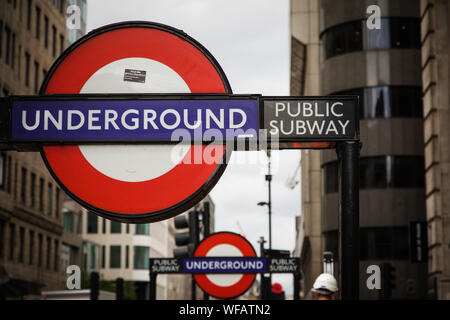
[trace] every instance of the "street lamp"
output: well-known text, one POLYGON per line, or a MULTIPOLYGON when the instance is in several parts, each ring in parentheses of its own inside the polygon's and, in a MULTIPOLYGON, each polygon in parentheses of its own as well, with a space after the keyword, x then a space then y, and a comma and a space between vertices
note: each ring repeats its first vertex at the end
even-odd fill
POLYGON ((272 231, 271 220, 271 206, 270 202, 258 202, 257 205, 260 206, 265 206, 267 205, 269 209, 269 249, 272 249, 272 239, 271 235, 272 231))
POLYGON ((258 202, 257 205, 259 206, 263 206, 267 205, 269 209, 269 249, 272 249, 271 232, 271 207, 270 203, 266 202, 258 202))
POLYGON ((269 249, 272 249, 272 222, 271 215, 272 211, 271 200, 271 183, 272 177, 271 172, 271 168, 270 153, 268 153, 268 173, 269 174, 265 175, 265 179, 268 183, 268 202, 258 202, 257 204, 258 206, 262 206, 266 205, 268 206, 269 220, 269 249))

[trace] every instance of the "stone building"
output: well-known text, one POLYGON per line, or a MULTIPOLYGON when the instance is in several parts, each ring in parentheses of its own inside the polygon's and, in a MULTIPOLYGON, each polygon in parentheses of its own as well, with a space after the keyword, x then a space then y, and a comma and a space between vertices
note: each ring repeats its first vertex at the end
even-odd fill
MULTIPOLYGON (((39 293, 40 289, 49 290, 59 289, 62 282, 60 261, 61 239, 63 229, 61 212, 63 195, 62 191, 47 171, 39 153, 8 152, 0 152, 0 277, 7 280, 0 288, 0 295, 17 298, 39 293)), ((0 92, 2 96, 38 93, 42 81, 53 62, 65 48, 66 39, 65 4, 62 0, 5 0, 0 2, 0 92)))
POLYGON ((450 17, 450 3, 446 0, 422 0, 420 4, 421 28, 421 59, 424 127, 426 198, 426 216, 428 224, 428 250, 429 254, 428 269, 428 292, 429 298, 444 299, 450 300, 450 125, 450 65, 449 61, 450 29, 449 21, 450 17))
MULTIPOLYGON (((321 197, 322 180, 320 162, 320 150, 301 150, 301 175, 302 179, 301 188, 302 210, 302 219, 296 219, 297 237, 295 255, 301 257, 301 270, 302 274, 301 297, 307 297, 315 279, 322 271, 321 197)), ((319 72, 320 68, 320 52, 321 46, 319 38, 319 0, 291 0, 291 20, 290 24, 291 34, 291 95, 299 95, 316 96, 320 94, 319 72)))

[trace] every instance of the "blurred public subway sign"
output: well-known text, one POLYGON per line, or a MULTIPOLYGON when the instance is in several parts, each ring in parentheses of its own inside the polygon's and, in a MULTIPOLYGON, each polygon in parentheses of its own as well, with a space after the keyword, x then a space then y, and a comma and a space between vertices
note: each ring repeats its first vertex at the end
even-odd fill
POLYGON ((198 286, 206 293, 214 297, 224 299, 236 298, 246 292, 252 285, 256 277, 256 273, 286 273, 299 274, 300 262, 299 258, 285 258, 257 257, 255 250, 249 241, 240 235, 230 232, 217 232, 203 239, 195 250, 193 257, 185 258, 150 258, 149 263, 149 270, 154 282, 150 281, 152 287, 150 291, 154 292, 156 289, 156 276, 159 274, 175 274, 179 273, 190 274, 194 274, 194 278, 198 286))

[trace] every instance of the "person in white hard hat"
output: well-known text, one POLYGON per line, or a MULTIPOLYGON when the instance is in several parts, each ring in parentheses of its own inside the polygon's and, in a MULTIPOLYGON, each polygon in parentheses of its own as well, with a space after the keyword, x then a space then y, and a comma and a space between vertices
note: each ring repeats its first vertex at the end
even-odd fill
POLYGON ((313 285, 313 287, 312 292, 313 292, 316 299, 317 300, 333 300, 334 295, 338 290, 337 282, 334 276, 328 273, 323 273, 318 276, 313 285))

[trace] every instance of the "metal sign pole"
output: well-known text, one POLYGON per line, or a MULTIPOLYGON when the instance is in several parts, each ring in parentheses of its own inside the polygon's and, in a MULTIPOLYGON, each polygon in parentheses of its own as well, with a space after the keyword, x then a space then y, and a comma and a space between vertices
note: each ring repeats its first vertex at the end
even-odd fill
POLYGON ((298 271, 294 273, 294 277, 293 278, 294 284, 293 289, 294 287, 294 293, 293 300, 300 300, 300 279, 301 281, 300 271, 299 273, 298 271))
POLYGON ((339 207, 339 268, 340 280, 339 282, 341 287, 340 294, 342 300, 355 300, 359 298, 359 159, 360 143, 356 141, 348 141, 339 143, 336 150, 338 154, 339 164, 339 194, 340 198, 339 207))
POLYGON ((157 284, 156 286, 157 273, 155 272, 151 272, 150 275, 150 285, 149 296, 149 300, 156 300, 156 292, 157 284))

